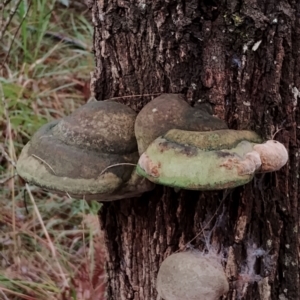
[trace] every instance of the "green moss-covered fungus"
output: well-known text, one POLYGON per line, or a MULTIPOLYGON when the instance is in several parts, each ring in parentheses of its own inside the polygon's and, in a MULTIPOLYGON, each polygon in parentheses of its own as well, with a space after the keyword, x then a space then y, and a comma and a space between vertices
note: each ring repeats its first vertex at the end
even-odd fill
POLYGON ((113 200, 136 196, 153 188, 153 184, 136 174, 135 167, 139 157, 134 132, 134 125, 136 113, 127 106, 114 102, 90 102, 63 119, 46 124, 34 135, 29 143, 24 147, 17 163, 18 174, 28 182, 46 189, 60 193, 67 193, 76 198, 90 198, 104 201, 113 200))

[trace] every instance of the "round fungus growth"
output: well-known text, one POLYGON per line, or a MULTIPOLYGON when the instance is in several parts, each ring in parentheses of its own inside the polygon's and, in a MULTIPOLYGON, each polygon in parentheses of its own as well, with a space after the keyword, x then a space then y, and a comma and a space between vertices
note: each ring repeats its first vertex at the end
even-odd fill
POLYGON ((181 300, 185 299, 192 300, 218 300, 222 295, 227 293, 229 289, 228 282, 222 266, 216 258, 203 255, 203 254, 194 250, 190 251, 173 254, 166 258, 160 267, 157 278, 157 289, 159 296, 166 300, 181 300))
POLYGON ((105 201, 137 196, 144 192, 152 189, 154 185, 145 178, 139 177, 134 169, 139 157, 134 132, 134 125, 136 113, 128 107, 119 103, 107 101, 108 102, 91 102, 81 107, 65 118, 45 125, 33 136, 31 140, 23 149, 17 164, 18 174, 25 180, 42 188, 60 193, 67 193, 76 198, 95 199, 105 201))
POLYGON ((271 141, 261 144, 262 140, 257 134, 251 131, 241 131, 225 129, 205 132, 194 132, 182 130, 171 130, 165 135, 154 140, 147 149, 141 156, 138 163, 137 172, 151 181, 160 184, 173 187, 194 190, 216 190, 236 187, 247 183, 252 180, 255 172, 268 172, 277 170, 287 162, 288 155, 284 146, 278 142, 271 141))
POLYGON ((227 127, 225 122, 209 114, 207 110, 203 107, 195 108, 191 107, 186 101, 185 103, 183 96, 179 94, 163 94, 146 104, 136 118, 135 127, 135 133, 138 144, 138 148, 140 155, 145 152, 148 146, 157 138, 163 135, 172 129, 179 129, 191 131, 204 131, 226 129, 227 127))
POLYGON ((258 144, 253 147, 254 151, 259 154, 261 161, 261 167, 260 172, 271 172, 279 170, 281 168, 287 163, 288 159, 288 153, 284 145, 277 141, 273 140, 269 140, 262 144, 258 144))

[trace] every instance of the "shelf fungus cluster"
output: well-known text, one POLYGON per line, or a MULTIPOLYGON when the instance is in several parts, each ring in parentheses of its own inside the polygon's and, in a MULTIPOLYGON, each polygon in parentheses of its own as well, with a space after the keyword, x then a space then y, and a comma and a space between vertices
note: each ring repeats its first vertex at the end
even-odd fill
MULTIPOLYGON (((255 173, 259 173, 276 171, 286 164, 288 157, 287 149, 279 142, 271 140, 265 142, 255 132, 249 131, 229 130, 225 122, 209 114, 207 110, 192 107, 186 103, 181 95, 171 94, 163 94, 147 104, 138 115, 127 106, 111 101, 91 102, 79 108, 69 116, 45 125, 34 135, 29 143, 24 147, 17 163, 18 174, 27 182, 58 193, 67 194, 75 198, 96 199, 100 201, 109 201, 138 196, 153 189, 156 184, 179 188, 195 190, 215 190, 231 188, 246 184, 252 180, 255 173)), ((228 291, 228 284, 221 265, 214 260, 194 252, 182 252, 168 257, 162 264, 158 274, 157 283, 158 292, 165 300, 190 299, 203 299, 212 300, 217 299, 228 291)))
POLYGON ((76 198, 97 199, 102 202, 137 196, 152 189, 155 184, 194 190, 213 190, 231 188, 248 183, 256 172, 271 172, 279 169, 288 161, 288 153, 282 144, 273 140, 265 142, 254 132, 233 130, 228 129, 225 122, 198 108, 194 108, 184 101, 182 95, 172 94, 163 94, 147 104, 138 115, 127 106, 111 101, 92 102, 82 106, 69 116, 45 125, 37 132, 23 150, 17 164, 17 173, 28 182, 59 193, 67 193, 76 198))

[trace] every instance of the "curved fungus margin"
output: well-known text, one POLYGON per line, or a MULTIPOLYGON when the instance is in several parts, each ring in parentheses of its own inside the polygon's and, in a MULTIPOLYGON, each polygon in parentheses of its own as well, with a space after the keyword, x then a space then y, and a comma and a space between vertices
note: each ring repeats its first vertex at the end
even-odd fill
POLYGON ((288 156, 287 151, 283 145, 278 142, 271 141, 261 144, 262 140, 257 134, 251 131, 241 131, 225 129, 206 132, 195 132, 180 130, 171 130, 165 135, 154 140, 147 149, 141 156, 138 163, 137 170, 138 174, 147 178, 154 183, 179 188, 194 190, 217 190, 231 188, 246 184, 252 180, 255 172, 269 172, 277 170, 287 163, 288 156))
POLYGON ((28 144, 24 147, 17 163, 18 174, 28 182, 49 190, 59 193, 67 193, 75 198, 96 199, 102 201, 106 201, 138 196, 144 192, 153 189, 154 185, 145 178, 136 175, 135 166, 139 158, 134 131, 134 125, 136 113, 127 106, 114 102, 91 102, 84 105, 65 118, 45 125, 37 131, 28 144))
POLYGON ((173 130, 162 137, 157 138, 140 157, 137 169, 138 174, 147 178, 154 183, 191 190, 217 190, 236 187, 247 183, 252 180, 255 171, 261 162, 246 156, 253 150, 254 143, 261 140, 259 136, 253 132, 249 131, 239 131, 226 129, 226 130, 203 132, 190 132, 177 130, 173 130), (194 137, 189 141, 183 137, 192 135, 194 137))

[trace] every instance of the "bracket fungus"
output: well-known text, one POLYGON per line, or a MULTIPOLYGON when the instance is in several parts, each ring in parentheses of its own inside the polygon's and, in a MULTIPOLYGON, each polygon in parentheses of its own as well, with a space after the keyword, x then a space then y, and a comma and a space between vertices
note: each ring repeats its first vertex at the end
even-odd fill
POLYGON ((163 94, 150 102, 144 107, 137 117, 135 125, 135 132, 137 139, 139 152, 141 156, 138 163, 137 170, 138 174, 147 178, 152 182, 176 188, 181 188, 195 190, 216 190, 236 187, 247 183, 252 180, 255 172, 271 172, 280 169, 288 161, 288 153, 284 146, 276 141, 268 141, 262 145, 262 138, 252 131, 227 129, 225 122, 211 115, 205 110, 190 107, 183 99, 181 95, 169 94, 163 94))
POLYGON ((17 163, 18 174, 27 182, 58 193, 67 193, 76 198, 94 199, 105 201, 137 196, 146 191, 153 189, 154 185, 145 178, 138 176, 134 166, 138 160, 137 144, 134 134, 134 124, 136 117, 136 113, 128 107, 119 103, 107 101, 87 103, 65 118, 46 124, 36 132, 29 143, 24 147, 17 163))
POLYGON ((218 300, 222 295, 227 293, 229 289, 229 285, 221 263, 214 257, 206 256, 199 252, 193 250, 191 251, 176 253, 169 256, 164 260, 160 267, 157 278, 157 289, 159 296, 166 300, 180 300, 184 299, 195 300, 218 300))
POLYGON ((252 143, 260 141, 260 138, 254 133, 246 131, 223 130, 208 132, 193 132, 177 130, 171 130, 165 136, 157 138, 140 157, 138 168, 138 172, 152 181, 160 184, 188 189, 203 190, 214 190, 234 187, 248 182, 252 179, 256 164, 256 160, 252 165, 252 160, 243 164, 242 159, 247 153, 252 151, 252 143), (241 163, 238 164, 240 158, 241 163))
POLYGON ((271 172, 279 169, 286 164, 288 157, 287 151, 283 145, 276 141, 268 141, 261 145, 262 140, 256 133, 249 131, 241 131, 225 129, 207 132, 194 132, 178 130, 171 130, 163 136, 156 139, 140 157, 137 169, 138 174, 147 178, 152 182, 173 187, 195 190, 216 190, 236 187, 250 182, 256 172, 271 172))

